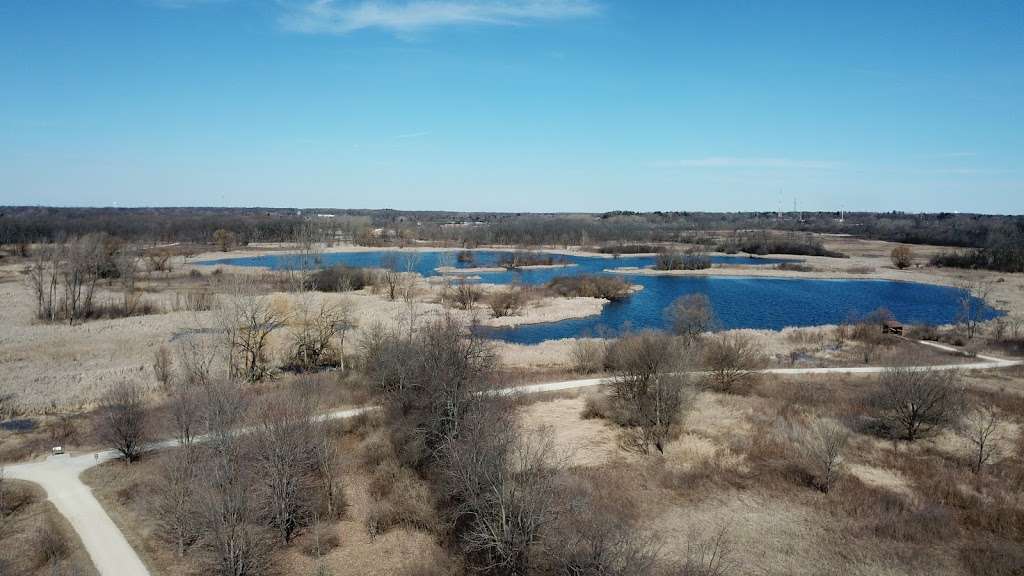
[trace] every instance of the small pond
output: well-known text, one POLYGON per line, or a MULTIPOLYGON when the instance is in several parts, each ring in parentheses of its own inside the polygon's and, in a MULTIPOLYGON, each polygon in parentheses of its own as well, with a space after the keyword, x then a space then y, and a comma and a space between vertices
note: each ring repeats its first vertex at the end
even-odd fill
MULTIPOLYGON (((708 295, 722 328, 780 329, 789 326, 806 326, 837 323, 867 314, 881 307, 888 308, 901 322, 913 324, 943 324, 955 321, 958 313, 958 292, 952 288, 925 284, 882 280, 838 280, 763 278, 724 276, 649 276, 633 274, 624 276, 629 282, 643 286, 643 290, 622 301, 608 304, 600 315, 585 318, 507 328, 483 330, 490 337, 516 343, 532 344, 546 340, 620 332, 625 329, 667 328, 664 309, 680 295, 699 292, 708 295)), ((439 275, 434 269, 444 265, 462 268, 496 266, 506 253, 498 251, 475 251, 473 264, 460 263, 440 252, 370 252, 325 254, 322 258, 323 267, 340 263, 360 267, 379 267, 388 253, 398 258, 402 269, 411 269, 425 276, 439 275)), ((624 256, 617 258, 564 256, 574 266, 497 272, 472 272, 484 283, 504 284, 516 281, 528 284, 543 284, 558 276, 581 274, 602 274, 608 268, 653 266, 654 258, 649 256, 624 256)), ((267 267, 273 269, 287 268, 294 259, 285 254, 211 261, 204 264, 224 264, 267 267)), ((716 256, 711 258, 715 264, 772 265, 793 260, 735 256, 716 256)), ((986 307, 985 317, 996 318, 1001 313, 986 307)))

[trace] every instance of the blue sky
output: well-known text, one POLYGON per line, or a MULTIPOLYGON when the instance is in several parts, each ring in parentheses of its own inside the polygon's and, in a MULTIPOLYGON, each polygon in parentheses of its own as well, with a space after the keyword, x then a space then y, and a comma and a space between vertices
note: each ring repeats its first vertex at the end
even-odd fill
POLYGON ((807 210, 868 210, 1024 212, 1024 3, 1017 1, 910 2, 555 0, 0 0, 0 204, 95 205, 216 205, 528 211, 680 210, 774 210, 781 202, 807 210))

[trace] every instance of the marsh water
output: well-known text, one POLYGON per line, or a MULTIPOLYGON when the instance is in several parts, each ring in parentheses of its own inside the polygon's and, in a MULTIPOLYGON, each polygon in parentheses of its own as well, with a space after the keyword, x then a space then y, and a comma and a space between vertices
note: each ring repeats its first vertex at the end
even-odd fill
MULTIPOLYGON (((547 340, 618 333, 627 329, 668 328, 664 310, 680 295, 701 292, 709 297, 722 328, 780 329, 785 327, 832 324, 863 316, 881 307, 888 308, 901 322, 913 324, 942 324, 955 322, 959 311, 959 292, 953 288, 925 284, 884 280, 841 280, 716 276, 655 276, 624 274, 625 280, 644 287, 624 300, 606 305, 601 314, 584 318, 506 328, 482 329, 487 336, 511 342, 530 344, 547 340)), ((359 267, 380 267, 386 258, 396 258, 401 269, 415 271, 424 276, 436 276, 438 266, 465 267, 495 267, 508 253, 497 251, 474 251, 473 263, 455 261, 452 252, 370 251, 351 253, 332 253, 321 256, 320 265, 326 267, 338 264, 359 267)), ((608 274, 604 270, 622 267, 652 267, 655 259, 649 256, 624 256, 617 258, 555 255, 573 265, 567 267, 541 268, 494 272, 471 271, 482 283, 505 284, 516 282, 535 285, 545 284, 557 276, 585 274, 608 274)), ((294 264, 294 257, 285 254, 215 260, 206 264, 226 264, 284 269, 294 264)), ((736 256, 713 256, 714 264, 754 265, 772 265, 794 260, 736 256)), ((987 319, 1000 314, 987 306, 983 311, 987 319)))

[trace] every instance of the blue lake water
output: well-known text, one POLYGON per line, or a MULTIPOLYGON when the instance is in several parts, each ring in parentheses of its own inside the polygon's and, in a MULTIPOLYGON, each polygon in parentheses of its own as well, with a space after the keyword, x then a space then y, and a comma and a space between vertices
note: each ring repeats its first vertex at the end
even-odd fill
MULTIPOLYGON (((673 300, 686 293, 704 293, 709 297, 722 328, 780 329, 789 326, 805 326, 837 323, 864 315, 881 307, 887 308, 902 322, 912 324, 942 324, 955 322, 958 311, 958 292, 952 288, 924 284, 883 280, 838 280, 703 276, 698 277, 623 275, 626 280, 645 288, 622 301, 608 304, 600 315, 578 319, 508 328, 483 330, 487 336, 507 341, 528 344, 554 339, 618 333, 625 329, 668 328, 664 310, 673 300)), ((573 267, 494 272, 474 272, 484 283, 504 283, 544 284, 558 276, 581 274, 604 274, 605 269, 621 267, 648 267, 653 265, 654 257, 624 256, 615 259, 577 256, 565 256, 573 267)), ((411 269, 425 276, 436 276, 439 265, 453 265, 464 269, 472 265, 452 262, 442 264, 440 252, 374 252, 326 254, 322 258, 323 267, 340 263, 361 267, 379 267, 385 254, 396 255, 403 269, 411 269)), ((260 266, 276 269, 287 268, 294 260, 284 254, 256 257, 226 259, 205 263, 260 266)), ((792 260, 717 255, 711 260, 717 264, 771 265, 792 260)), ((505 253, 476 251, 473 266, 495 266, 505 253)), ((984 314, 989 318, 1000 316, 999 312, 987 307, 984 314)))

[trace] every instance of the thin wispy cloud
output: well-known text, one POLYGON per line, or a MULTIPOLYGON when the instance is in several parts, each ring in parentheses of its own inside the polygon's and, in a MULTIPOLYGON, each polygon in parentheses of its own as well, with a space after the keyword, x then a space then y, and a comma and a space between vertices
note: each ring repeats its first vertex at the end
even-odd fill
POLYGON ((716 156, 661 162, 654 163, 659 167, 728 168, 770 168, 793 169, 835 169, 841 167, 841 163, 833 161, 769 157, 736 157, 716 156))
POLYGON ((396 135, 395 139, 403 140, 421 138, 430 135, 430 131, 422 131, 418 132, 415 132, 396 135))
POLYGON ((365 29, 380 29, 398 33, 408 33, 445 26, 486 25, 518 26, 536 22, 588 17, 598 13, 600 7, 591 0, 414 0, 401 2, 365 0, 354 1, 332 0, 312 0, 293 6, 281 18, 282 25, 288 30, 301 33, 342 35, 365 29))

